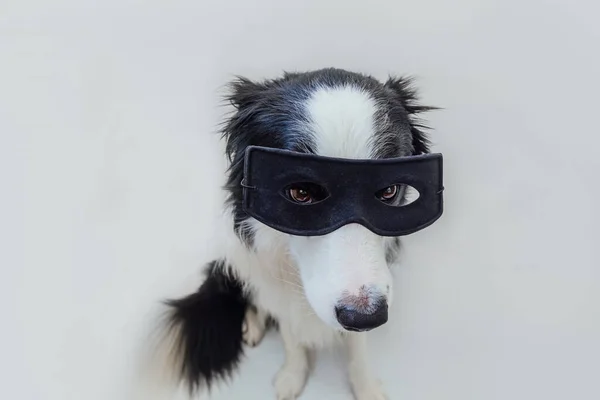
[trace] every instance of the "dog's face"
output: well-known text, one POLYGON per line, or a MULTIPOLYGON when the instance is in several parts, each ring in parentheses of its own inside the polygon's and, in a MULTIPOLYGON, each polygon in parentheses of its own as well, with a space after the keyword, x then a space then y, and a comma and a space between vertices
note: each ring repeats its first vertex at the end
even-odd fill
MULTIPOLYGON (((400 157, 428 153, 428 141, 414 118, 415 114, 430 109, 416 104, 416 97, 408 79, 390 79, 384 84, 371 77, 334 69, 327 69, 307 73, 287 74, 280 79, 259 83, 241 79, 233 83, 231 101, 237 110, 224 127, 224 135, 227 141, 227 152, 232 162, 228 180, 229 198, 234 214, 234 227, 242 240, 252 247, 257 230, 265 232, 272 229, 259 223, 248 223, 249 218, 242 210, 242 181, 244 149, 251 145, 278 148, 327 156, 357 159, 400 157)), ((397 238, 380 237, 361 225, 350 224, 324 236, 306 237, 285 235, 287 250, 299 273, 306 298, 318 316, 326 323, 336 328, 357 331, 373 329, 387 321, 387 310, 392 301, 392 282, 389 266, 395 259, 399 242, 397 238)), ((318 200, 319 193, 308 187, 288 188, 291 198, 304 202, 318 200)), ((382 194, 387 200, 398 201, 404 196, 403 188, 392 187, 382 194)))

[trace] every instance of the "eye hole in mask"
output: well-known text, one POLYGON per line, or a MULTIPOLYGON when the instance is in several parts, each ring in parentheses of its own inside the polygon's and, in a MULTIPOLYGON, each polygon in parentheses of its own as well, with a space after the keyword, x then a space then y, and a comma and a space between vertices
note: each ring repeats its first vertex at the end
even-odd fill
POLYGON ((322 186, 318 184, 309 182, 301 182, 289 185, 284 192, 284 197, 289 200, 297 204, 305 205, 312 204, 325 200, 329 195, 326 189, 322 186))
POLYGON ((412 186, 404 184, 395 184, 380 190, 375 193, 376 198, 388 205, 399 207, 406 206, 416 201, 420 196, 419 192, 412 186))

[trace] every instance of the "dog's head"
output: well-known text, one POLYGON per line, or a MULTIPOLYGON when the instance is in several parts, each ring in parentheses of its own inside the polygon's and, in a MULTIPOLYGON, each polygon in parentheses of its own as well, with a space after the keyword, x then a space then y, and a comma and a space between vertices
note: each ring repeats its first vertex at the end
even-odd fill
MULTIPOLYGON (((415 115, 432 108, 419 105, 409 78, 390 78, 385 84, 369 76, 336 69, 326 69, 305 73, 289 73, 278 79, 256 83, 241 77, 233 82, 229 100, 236 110, 223 127, 227 154, 231 161, 227 187, 234 218, 234 228, 239 237, 252 250, 258 237, 270 234, 282 241, 301 278, 302 287, 310 305, 323 321, 337 328, 362 331, 374 328, 387 321, 387 309, 392 300, 392 282, 389 265, 395 261, 399 247, 399 238, 381 237, 359 224, 346 225, 326 235, 309 237, 282 234, 250 218, 242 208, 242 184, 245 149, 249 146, 261 146, 334 157, 356 159, 380 159, 423 154, 429 152, 427 139, 415 115)), ((311 192, 311 188, 291 188, 290 195, 307 202, 320 194, 311 192)), ((402 188, 391 188, 383 194, 393 201, 400 201, 405 194, 402 188)))

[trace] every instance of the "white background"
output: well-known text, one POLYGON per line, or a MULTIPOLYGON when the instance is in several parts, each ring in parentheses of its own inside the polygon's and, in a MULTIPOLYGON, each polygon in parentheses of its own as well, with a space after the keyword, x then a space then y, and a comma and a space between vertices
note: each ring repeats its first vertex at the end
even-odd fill
MULTIPOLYGON (((599 157, 600 26, 598 2, 437 0, 403 1, 193 1, 75 0, 35 1, 0 0, 0 235, 0 398, 8 400, 129 400, 139 384, 140 344, 148 334, 156 304, 167 296, 184 295, 199 283, 198 268, 215 255, 211 234, 218 214, 224 161, 216 132, 225 110, 220 102, 224 84, 236 73, 254 78, 273 77, 284 71, 336 66, 385 78, 389 72, 416 75, 426 103, 445 108, 428 116, 434 131, 435 150, 445 153, 446 213, 436 225, 406 239, 405 263, 396 273, 397 304, 389 324, 371 335, 372 362, 393 400, 583 400, 600 398, 600 366, 599 157)), ((270 380, 284 357, 278 336, 270 335, 259 349, 251 350, 233 384, 214 399, 274 399, 270 380)), ((323 352, 302 399, 350 399, 340 355, 323 352)))

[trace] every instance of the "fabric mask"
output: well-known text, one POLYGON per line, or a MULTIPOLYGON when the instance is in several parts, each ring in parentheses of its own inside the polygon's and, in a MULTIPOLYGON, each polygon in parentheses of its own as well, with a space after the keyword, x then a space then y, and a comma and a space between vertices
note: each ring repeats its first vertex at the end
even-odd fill
POLYGON ((318 236, 328 234, 347 224, 358 223, 380 236, 399 236, 411 234, 427 227, 435 222, 443 214, 443 158, 441 154, 431 154, 385 159, 343 159, 255 146, 246 148, 244 163, 243 194, 243 206, 246 213, 273 229, 296 236, 318 236), (400 201, 407 186, 411 186, 418 191, 419 197, 411 204, 404 204, 400 201))

